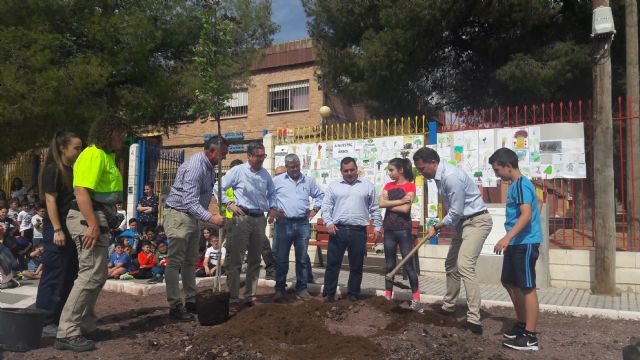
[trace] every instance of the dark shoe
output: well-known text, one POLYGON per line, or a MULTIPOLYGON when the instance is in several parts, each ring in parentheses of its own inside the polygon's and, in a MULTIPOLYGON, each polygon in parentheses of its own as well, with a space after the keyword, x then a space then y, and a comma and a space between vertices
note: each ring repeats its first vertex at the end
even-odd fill
POLYGON ((249 308, 255 306, 255 302, 253 300, 249 300, 244 302, 242 307, 245 308, 249 308))
POLYGON ((284 293, 280 291, 276 291, 275 295, 273 297, 272 301, 276 303, 280 303, 284 301, 284 293))
POLYGON ((306 289, 305 290, 298 292, 296 295, 298 299, 305 300, 305 301, 313 299, 312 298, 312 297, 306 289))
POLYGON ((58 329, 57 325, 54 324, 44 325, 42 332, 42 338, 55 338, 57 334, 57 329, 58 329))
POLYGON ((185 307, 186 311, 193 314, 197 314, 197 304, 194 302, 185 302, 185 307))
POLYGON ((161 275, 155 275, 152 279, 148 280, 149 285, 150 284, 153 284, 162 283, 164 279, 165 278, 161 275))
POLYGON ((276 279, 275 272, 267 272, 265 276, 265 280, 273 280, 275 281, 276 279))
POLYGON ((95 350, 96 347, 94 341, 89 340, 82 336, 71 336, 73 337, 62 338, 58 338, 55 340, 54 347, 59 350, 69 350, 77 352, 81 352, 95 350))
POLYGON ((239 302, 230 302, 229 307, 229 311, 230 315, 234 315, 240 311, 241 309, 239 302))
POLYGON ((335 295, 326 295, 325 297, 324 295, 323 302, 326 303, 334 303, 336 302, 335 295))
POLYGON ((169 313, 170 317, 176 320, 185 322, 194 320, 194 316, 186 311, 186 310, 182 304, 179 304, 179 305, 173 308, 171 308, 169 313))
POLYGON ((347 298, 348 301, 354 302, 358 301, 358 297, 355 295, 348 295, 347 298))
POLYGON ((451 310, 445 310, 445 309, 441 307, 437 307, 436 312, 441 315, 446 316, 452 316, 452 317, 456 316, 456 314, 455 310, 449 311, 451 310))
POLYGON ((509 339, 514 339, 518 337, 520 335, 524 334, 525 328, 525 324, 523 323, 517 322, 512 328, 508 330, 503 333, 503 337, 509 339))
POLYGON ((93 331, 84 335, 86 338, 92 341, 99 341, 110 340, 113 336, 112 331, 108 330, 97 329, 93 331))
POLYGON ((514 339, 510 339, 503 342, 504 346, 517 350, 521 350, 525 351, 527 350, 538 351, 539 349, 538 341, 537 337, 529 334, 521 334, 514 339))
POLYGON ((467 321, 464 327, 468 330, 475 334, 480 335, 482 335, 483 331, 482 325, 473 323, 467 321))

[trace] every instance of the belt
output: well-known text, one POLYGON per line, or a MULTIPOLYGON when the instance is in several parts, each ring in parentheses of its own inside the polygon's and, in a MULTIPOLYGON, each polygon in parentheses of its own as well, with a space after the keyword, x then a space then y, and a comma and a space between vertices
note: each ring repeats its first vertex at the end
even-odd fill
POLYGON ((469 220, 473 218, 484 214, 488 214, 490 212, 486 209, 481 211, 480 211, 468 216, 464 218, 463 217, 463 221, 469 220))
POLYGON ((285 217, 284 219, 288 221, 307 221, 308 223, 308 218, 305 216, 301 216, 303 217, 285 217))
POLYGON ((238 206, 245 214, 246 215, 252 217, 263 217, 264 215, 264 213, 260 211, 252 211, 244 207, 240 206, 238 206))
POLYGON ((350 230, 362 231, 366 231, 366 226, 362 225, 355 225, 341 224, 339 223, 334 225, 339 228, 344 228, 350 230))

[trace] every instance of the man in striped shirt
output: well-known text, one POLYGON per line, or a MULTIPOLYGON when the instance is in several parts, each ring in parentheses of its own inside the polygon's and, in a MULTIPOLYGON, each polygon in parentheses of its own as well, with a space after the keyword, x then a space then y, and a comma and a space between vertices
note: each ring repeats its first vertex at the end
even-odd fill
POLYGON ((228 141, 222 137, 214 136, 204 143, 204 151, 197 153, 180 166, 165 205, 164 222, 164 227, 169 240, 168 261, 165 271, 167 299, 170 306, 170 316, 177 320, 184 321, 192 321, 194 316, 188 312, 196 312, 196 299, 197 289, 195 279, 195 264, 198 259, 198 252, 200 236, 198 220, 219 226, 224 226, 225 218, 219 214, 211 214, 207 209, 211 200, 213 187, 215 183, 215 165, 226 158, 228 150, 228 141), (179 274, 181 274, 185 293, 185 305, 183 306, 180 296, 179 281, 179 274))

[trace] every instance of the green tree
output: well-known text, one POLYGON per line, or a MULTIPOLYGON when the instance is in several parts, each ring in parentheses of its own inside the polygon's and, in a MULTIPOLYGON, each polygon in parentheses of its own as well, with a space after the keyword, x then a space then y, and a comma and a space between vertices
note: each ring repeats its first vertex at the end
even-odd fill
MULTIPOLYGON (((5 159, 20 151, 46 144, 54 131, 63 128, 85 134, 91 121, 99 115, 111 112, 126 116, 134 124, 154 124, 168 129, 178 121, 194 119, 199 113, 193 111, 197 91, 207 79, 202 78, 198 63, 194 59, 203 28, 202 13, 209 1, 203 0, 97 0, 75 1, 49 0, 8 0, 0 2, 0 126, 3 140, 0 149, 0 159, 5 159)), ((254 43, 243 40, 274 26, 270 19, 270 11, 263 2, 232 0, 223 2, 241 16, 245 16, 236 28, 247 33, 245 37, 231 36, 237 43, 219 56, 242 56, 254 43)), ((227 89, 227 85, 219 83, 215 86, 227 89)), ((218 77, 217 81, 227 81, 218 77)))
MULTIPOLYGON (((577 0, 564 1, 550 0, 462 1, 451 0, 347 1, 331 0, 301 0, 310 19, 308 24, 311 36, 316 42, 324 87, 355 101, 364 101, 375 115, 410 114, 445 108, 451 110, 508 103, 537 102, 590 96, 591 74, 590 52, 591 2, 577 0)), ((622 25, 619 6, 614 8, 617 23, 622 25)))

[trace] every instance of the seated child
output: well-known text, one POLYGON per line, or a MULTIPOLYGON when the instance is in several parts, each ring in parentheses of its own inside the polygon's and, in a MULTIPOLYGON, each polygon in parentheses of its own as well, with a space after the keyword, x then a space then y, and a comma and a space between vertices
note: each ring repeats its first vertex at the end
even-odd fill
POLYGON ((165 242, 168 246, 168 238, 167 238, 165 230, 163 226, 159 225, 156 229, 156 233, 158 240, 158 241, 165 242))
POLYGON ((157 248, 158 243, 160 242, 157 237, 156 230, 155 228, 151 227, 146 227, 144 230, 144 235, 142 239, 144 241, 145 241, 149 242, 151 246, 154 252, 157 248))
POLYGON ((151 248, 151 244, 147 241, 142 242, 142 251, 138 255, 138 260, 139 268, 137 272, 133 276, 137 279, 150 279, 152 276, 152 269, 157 263, 155 252, 151 248))
POLYGON ((36 214, 32 217, 31 221, 33 228, 33 235, 32 244, 35 246, 41 242, 43 238, 43 222, 46 212, 46 208, 39 208, 36 212, 36 214))
POLYGON ((131 262, 129 255, 124 252, 124 245, 121 243, 116 243, 115 247, 115 251, 111 255, 110 260, 108 266, 108 278, 119 279, 123 275, 128 272, 133 270, 131 262))
MULTIPOLYGON (((0 242, 0 289, 7 289, 16 287, 20 285, 13 277, 13 270, 16 260, 12 253, 10 249, 0 242)), ((0 227, 0 236, 4 230, 4 227, 0 227)))
POLYGON ((212 234, 209 240, 210 247, 207 248, 203 264, 203 268, 196 272, 196 276, 200 277, 213 276, 215 275, 218 268, 217 264, 219 259, 220 264, 219 265, 221 269, 224 264, 224 260, 226 256, 226 248, 221 248, 219 239, 217 234, 212 234))
POLYGON ((28 263, 28 270, 22 271, 22 276, 27 279, 38 279, 41 277, 43 269, 42 258, 44 251, 44 244, 40 243, 35 246, 33 250, 30 254, 30 259, 28 263))
POLYGON ((156 252, 156 257, 157 263, 152 269, 153 277, 147 282, 152 284, 155 283, 159 283, 163 281, 164 277, 165 268, 168 261, 168 245, 164 242, 159 242, 156 252))
POLYGON ((206 250, 204 247, 200 247, 198 251, 199 256, 198 260, 195 265, 196 275, 197 276, 199 270, 202 269, 203 269, 204 265, 203 266, 204 261, 205 251, 206 250))

